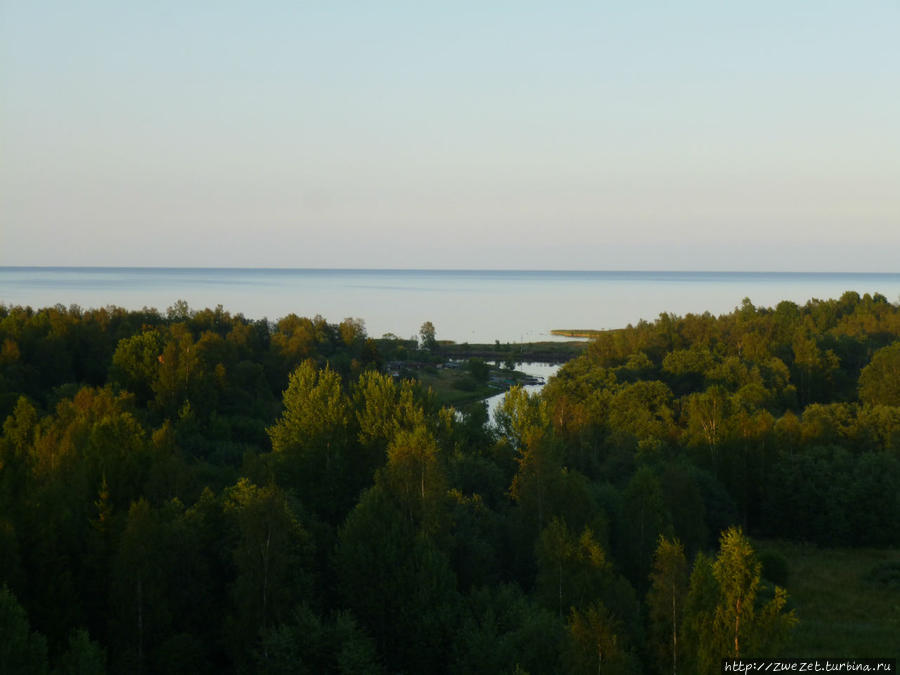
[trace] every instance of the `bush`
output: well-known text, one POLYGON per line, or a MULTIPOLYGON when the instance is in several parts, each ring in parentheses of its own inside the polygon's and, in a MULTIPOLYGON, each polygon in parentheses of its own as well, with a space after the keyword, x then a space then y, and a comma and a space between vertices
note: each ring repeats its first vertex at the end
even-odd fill
POLYGON ((900 562, 884 562, 876 565, 867 572, 864 577, 864 581, 876 585, 894 589, 900 589, 900 562))
POLYGON ((759 554, 759 559, 762 565, 762 574, 763 578, 779 586, 786 586, 790 575, 787 560, 779 553, 772 551, 764 551, 759 554))
POLYGON ((466 377, 459 378, 454 381, 454 387, 459 390, 469 392, 474 391, 478 388, 478 383, 473 378, 469 376, 464 376, 466 377))

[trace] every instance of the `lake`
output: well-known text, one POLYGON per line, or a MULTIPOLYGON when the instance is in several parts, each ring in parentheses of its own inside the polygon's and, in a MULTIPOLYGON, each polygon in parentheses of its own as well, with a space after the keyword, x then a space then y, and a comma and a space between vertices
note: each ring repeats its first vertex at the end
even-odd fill
POLYGON ((88 308, 115 305, 131 309, 154 307, 162 311, 182 299, 195 309, 223 305, 226 310, 253 318, 277 319, 292 312, 305 317, 320 314, 333 323, 348 317, 363 318, 370 336, 378 337, 389 332, 408 339, 427 319, 435 325, 437 338, 466 342, 523 342, 553 339, 549 331, 559 328, 617 328, 643 319, 654 320, 662 311, 677 314, 711 312, 715 314, 729 313, 747 296, 756 306, 772 306, 785 299, 802 304, 811 298, 839 297, 844 291, 879 292, 895 303, 900 295, 900 274, 618 271, 537 271, 255 269, 0 267, 0 304, 39 307, 76 304, 88 308))

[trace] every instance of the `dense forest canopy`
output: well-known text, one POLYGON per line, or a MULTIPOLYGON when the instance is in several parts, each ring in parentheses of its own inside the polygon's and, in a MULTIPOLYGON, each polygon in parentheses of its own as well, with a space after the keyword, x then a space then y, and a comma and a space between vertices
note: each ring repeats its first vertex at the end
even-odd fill
MULTIPOLYGON (((882 297, 847 293, 839 299, 757 309, 748 299, 729 315, 661 315, 657 320, 602 333, 535 396, 513 387, 490 425, 483 404, 455 412, 418 384, 384 373, 385 360, 405 357, 387 341, 369 339, 362 321, 288 316, 274 323, 178 303, 163 314, 153 310, 0 307, 0 611, 2 672, 117 673, 446 673, 717 672, 721 657, 790 654, 795 615, 783 588, 784 560, 756 552, 749 537, 778 537, 827 545, 899 546, 900 527, 900 309, 882 297)), ((439 351, 431 326, 427 349, 439 351)))

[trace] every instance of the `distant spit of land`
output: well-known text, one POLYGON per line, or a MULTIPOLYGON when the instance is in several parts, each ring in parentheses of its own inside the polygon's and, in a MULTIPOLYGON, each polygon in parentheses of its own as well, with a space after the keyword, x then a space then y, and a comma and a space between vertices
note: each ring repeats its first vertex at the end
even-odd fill
POLYGON ((554 329, 550 331, 552 335, 576 338, 593 338, 605 331, 594 329, 554 329))

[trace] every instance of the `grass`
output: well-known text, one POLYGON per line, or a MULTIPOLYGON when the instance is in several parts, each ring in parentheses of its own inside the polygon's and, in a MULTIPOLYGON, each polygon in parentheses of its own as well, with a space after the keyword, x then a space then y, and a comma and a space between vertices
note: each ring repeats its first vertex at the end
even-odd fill
POLYGON ((766 540, 759 543, 758 549, 779 552, 788 562, 790 575, 786 587, 800 622, 784 655, 799 658, 815 657, 900 658, 900 583, 892 573, 900 563, 900 549, 825 549, 798 543, 766 540))
POLYGON ((502 389, 474 383, 471 377, 463 371, 446 369, 427 369, 416 372, 416 377, 423 386, 431 388, 442 404, 459 408, 479 400, 501 393, 502 389), (474 388, 469 388, 474 384, 474 388))

